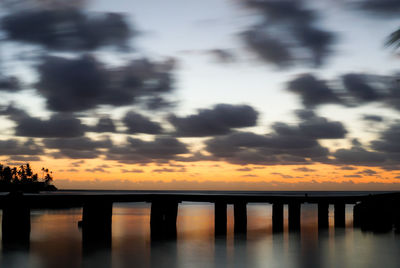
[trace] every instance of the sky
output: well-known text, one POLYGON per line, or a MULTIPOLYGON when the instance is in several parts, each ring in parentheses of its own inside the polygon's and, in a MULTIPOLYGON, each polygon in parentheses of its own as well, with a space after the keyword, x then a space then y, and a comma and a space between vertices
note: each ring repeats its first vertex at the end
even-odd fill
POLYGON ((400 27, 400 0, 206 0, 202 1, 188 0, 109 1, 103 0, 3 0, 0 6, 0 164, 15 166, 29 162, 36 170, 46 167, 52 170, 55 185, 62 189, 250 190, 400 190, 400 99, 399 50, 385 45, 389 35, 400 27))

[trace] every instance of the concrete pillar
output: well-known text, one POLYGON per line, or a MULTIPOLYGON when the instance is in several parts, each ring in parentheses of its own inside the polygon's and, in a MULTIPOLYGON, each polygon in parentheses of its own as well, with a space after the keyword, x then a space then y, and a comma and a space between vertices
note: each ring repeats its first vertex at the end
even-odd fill
POLYGON ((335 227, 340 227, 344 228, 345 226, 345 203, 341 203, 335 203, 334 206, 334 223, 335 227))
POLYGON ((82 224, 82 233, 83 251, 88 250, 102 248, 110 248, 111 246, 112 207, 112 202, 99 199, 96 198, 95 200, 91 200, 85 203, 83 207, 82 224))
POLYGON ((322 203, 318 203, 318 228, 321 229, 329 228, 329 205, 330 204, 321 202, 322 203))
POLYGON ((388 232, 392 230, 394 225, 397 232, 399 231, 398 220, 396 214, 393 210, 396 209, 396 205, 390 201, 386 200, 369 200, 356 205, 354 208, 354 225, 361 227, 362 231, 384 232, 388 232))
POLYGON ((215 205, 214 214, 215 214, 214 217, 215 224, 214 225, 215 231, 215 235, 218 236, 222 236, 226 235, 227 231, 227 204, 223 202, 215 202, 214 207, 215 205))
POLYGON ((175 239, 177 234, 176 225, 177 216, 178 210, 178 202, 174 201, 168 201, 158 200, 152 202, 151 209, 150 225, 151 233, 151 240, 168 239, 175 239))
POLYGON ((284 224, 284 208, 282 203, 273 203, 272 208, 272 229, 274 233, 282 232, 283 230, 284 224))
POLYGON ((247 212, 246 203, 244 202, 236 202, 238 203, 234 203, 234 231, 235 233, 239 233, 246 234, 247 230, 247 212))
POLYGON ((30 231, 31 227, 30 222, 30 209, 24 198, 22 193, 10 193, 5 203, 3 208, 2 223, 2 240, 3 250, 14 249, 28 249, 30 240, 30 231))
POLYGON ((300 217, 301 219, 301 203, 297 202, 295 202, 289 204, 289 230, 292 231, 296 231, 300 230, 301 222, 300 217))
POLYGON ((365 213, 364 211, 365 209, 362 203, 357 203, 353 208, 353 227, 357 227, 355 228, 361 227, 362 221, 363 223, 363 218, 365 213))

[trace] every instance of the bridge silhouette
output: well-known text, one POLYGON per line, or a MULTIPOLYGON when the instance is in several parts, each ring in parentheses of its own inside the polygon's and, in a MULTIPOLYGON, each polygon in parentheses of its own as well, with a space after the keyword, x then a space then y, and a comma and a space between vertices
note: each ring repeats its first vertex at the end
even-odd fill
POLYGON ((54 209, 78 207, 83 207, 81 227, 82 227, 82 241, 84 248, 99 247, 109 247, 111 243, 112 209, 113 202, 146 202, 151 203, 150 223, 151 240, 175 239, 177 235, 177 229, 176 225, 179 203, 184 202, 208 202, 214 204, 214 227, 216 236, 225 236, 227 232, 227 205, 232 203, 234 210, 234 234, 245 235, 247 230, 247 210, 246 205, 250 203, 259 203, 272 204, 272 228, 274 233, 284 232, 284 205, 288 205, 288 231, 299 231, 301 226, 301 205, 305 203, 318 205, 318 228, 322 230, 329 227, 329 204, 334 206, 334 228, 345 228, 345 212, 346 204, 354 204, 353 217, 354 227, 360 228, 365 231, 380 232, 386 232, 394 229, 400 232, 400 193, 391 193, 368 195, 339 195, 317 196, 312 193, 292 195, 253 193, 215 193, 211 192, 203 193, 143 193, 139 191, 134 193, 102 194, 32 194, 12 193, 0 196, 0 207, 3 211, 2 222, 2 240, 3 248, 10 248, 24 246, 29 247, 30 227, 30 209, 54 209))

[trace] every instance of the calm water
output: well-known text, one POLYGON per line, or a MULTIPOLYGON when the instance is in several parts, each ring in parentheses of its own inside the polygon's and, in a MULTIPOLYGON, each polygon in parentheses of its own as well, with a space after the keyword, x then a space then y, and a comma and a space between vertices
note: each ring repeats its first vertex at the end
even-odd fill
POLYGON ((127 204, 115 203, 113 211, 112 249, 82 254, 81 231, 77 226, 82 214, 82 209, 52 210, 31 210, 31 240, 29 250, 12 252, 1 250, 0 261, 1 267, 167 267, 333 267, 400 267, 400 237, 393 233, 383 234, 362 233, 359 229, 352 229, 352 206, 346 206, 346 229, 333 229, 333 207, 330 208, 330 229, 322 234, 317 231, 317 205, 302 205, 301 233, 287 233, 287 208, 285 208, 285 231, 281 234, 272 234, 272 225, 271 220, 272 206, 264 204, 248 204, 248 230, 247 239, 235 238, 233 234, 233 208, 228 205, 228 237, 217 241, 214 237, 214 215, 213 205, 200 203, 183 203, 179 205, 178 222, 177 221, 178 239, 174 242, 165 242, 151 243, 149 226, 150 214, 150 205, 145 203, 133 203, 127 204))

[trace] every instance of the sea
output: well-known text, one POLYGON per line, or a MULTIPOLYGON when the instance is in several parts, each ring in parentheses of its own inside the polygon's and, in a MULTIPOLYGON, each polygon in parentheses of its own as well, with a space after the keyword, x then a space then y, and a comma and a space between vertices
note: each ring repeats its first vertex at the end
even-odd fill
MULTIPOLYGON (((272 206, 268 204, 247 204, 247 236, 234 236, 233 207, 228 204, 228 228, 226 237, 214 237, 214 205, 209 203, 198 203, 184 202, 179 204, 177 223, 177 240, 150 241, 150 203, 113 203, 111 247, 86 252, 82 246, 82 232, 77 223, 82 219, 82 208, 42 210, 31 210, 31 230, 29 248, 8 250, 0 249, 0 267, 64 268, 85 267, 165 267, 169 268, 180 267, 218 268, 223 267, 282 267, 286 268, 341 267, 356 268, 360 267, 381 268, 400 267, 400 235, 393 232, 385 233, 363 232, 359 229, 353 227, 353 205, 346 205, 346 228, 335 228, 333 224, 333 206, 329 208, 329 228, 325 231, 318 231, 317 220, 317 206, 313 204, 303 204, 301 208, 301 230, 297 232, 288 232, 288 214, 287 207, 284 208, 284 232, 276 234, 272 232, 272 206)), ((356 195, 373 194, 373 192, 306 192, 310 195, 356 195)), ((118 191, 60 191, 54 194, 96 194, 118 193, 118 191)), ((281 195, 304 195, 305 192, 262 192, 266 194, 281 195)), ((217 194, 222 192, 209 192, 205 191, 191 192, 179 191, 179 193, 196 194, 217 194)), ((120 191, 125 194, 130 191, 120 191)))

